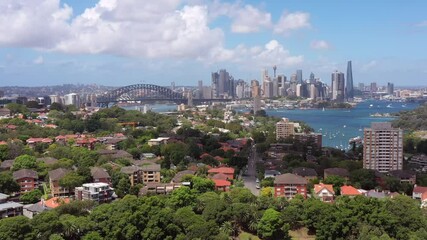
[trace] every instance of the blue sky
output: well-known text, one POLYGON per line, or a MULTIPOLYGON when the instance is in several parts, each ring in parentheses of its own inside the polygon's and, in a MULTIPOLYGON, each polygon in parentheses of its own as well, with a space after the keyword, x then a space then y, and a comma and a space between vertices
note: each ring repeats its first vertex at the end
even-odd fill
POLYGON ((118 86, 144 82, 168 86, 173 81, 178 85, 195 85, 199 79, 206 85, 210 84, 210 73, 224 67, 237 79, 251 80, 260 78, 263 67, 271 70, 273 65, 277 65, 279 73, 289 76, 299 69, 303 69, 303 77, 307 79, 311 71, 329 85, 331 72, 337 70, 345 72, 347 60, 352 60, 354 81, 366 83, 375 82, 382 84, 393 82, 398 86, 427 86, 427 13, 427 1, 371 0, 346 1, 318 0, 308 1, 296 0, 280 1, 160 0, 154 1, 120 0, 2 0, 0 6, 0 86, 18 85, 23 86, 34 86, 70 83, 91 83, 118 86))

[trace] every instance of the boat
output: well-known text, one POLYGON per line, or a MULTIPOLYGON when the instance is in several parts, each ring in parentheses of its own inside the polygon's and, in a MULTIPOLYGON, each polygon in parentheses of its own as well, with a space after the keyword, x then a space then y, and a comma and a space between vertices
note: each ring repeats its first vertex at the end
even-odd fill
POLYGON ((402 107, 405 108, 406 106, 406 104, 402 104, 402 107))
POLYGON ((371 104, 370 103, 369 108, 373 107, 373 104, 371 104))
POLYGON ((325 111, 325 108, 323 106, 322 111, 325 111))
POLYGON ((385 107, 389 108, 392 108, 392 104, 389 104, 385 107))

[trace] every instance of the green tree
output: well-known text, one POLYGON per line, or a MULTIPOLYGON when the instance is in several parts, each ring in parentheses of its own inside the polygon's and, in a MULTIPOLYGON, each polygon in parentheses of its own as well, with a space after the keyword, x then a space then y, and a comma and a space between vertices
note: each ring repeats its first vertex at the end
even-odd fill
POLYGON ((373 170, 365 169, 359 169, 352 172, 351 171, 350 178, 351 182, 356 186, 365 189, 369 190, 370 189, 374 189, 377 184, 376 181, 375 173, 373 170))
POLYGON ((130 193, 131 184, 128 176, 127 176, 120 179, 115 190, 115 194, 116 193, 118 197, 122 198, 128 194, 130 193))
POLYGON ((73 192, 74 188, 80 186, 84 183, 84 177, 81 176, 74 172, 68 172, 64 177, 59 180, 59 185, 65 188, 68 188, 69 192, 73 192))
POLYGON ((26 204, 36 203, 36 202, 40 201, 41 198, 43 194, 39 189, 36 189, 29 192, 24 193, 20 198, 20 201, 24 202, 26 204))
POLYGON ((193 189, 200 193, 208 192, 209 191, 213 191, 215 188, 215 183, 210 179, 194 176, 192 179, 193 189))
POLYGON ((26 155, 22 155, 16 158, 13 164, 12 168, 14 171, 22 169, 37 169, 37 161, 36 157, 25 154, 26 155))
POLYGON ((27 217, 21 216, 16 216, 18 217, 6 218, 0 220, 0 239, 5 240, 20 240, 33 239, 34 237, 31 226, 30 221, 27 217))
POLYGON ((340 188, 346 183, 346 179, 343 179, 345 178, 339 176, 331 175, 324 179, 323 183, 328 184, 332 184, 334 189, 335 194, 340 195, 340 188))
POLYGON ((283 227, 283 222, 280 216, 280 212, 270 208, 265 211, 263 215, 258 224, 257 228, 258 234, 262 236, 264 240, 265 239, 282 239, 285 237, 287 237, 287 233, 284 233, 282 229, 283 227))
POLYGON ((0 192, 2 193, 9 194, 14 192, 18 192, 20 190, 20 186, 19 185, 13 178, 11 173, 9 172, 3 172, 1 173, 0 174, 0 192))
POLYGON ((49 109, 50 111, 54 110, 62 112, 64 109, 63 105, 59 103, 55 102, 51 104, 49 109))

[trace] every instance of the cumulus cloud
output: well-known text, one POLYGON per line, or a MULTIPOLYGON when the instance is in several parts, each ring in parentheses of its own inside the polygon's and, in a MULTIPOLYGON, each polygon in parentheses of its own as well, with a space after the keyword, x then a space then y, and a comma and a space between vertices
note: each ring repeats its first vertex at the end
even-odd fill
POLYGON ((324 40, 315 40, 310 43, 310 47, 317 50, 321 50, 330 49, 331 47, 331 45, 327 42, 324 40))
POLYGON ((43 56, 38 56, 37 58, 33 60, 33 64, 39 65, 44 63, 44 59, 43 56))
MULTIPOLYGON (((229 49, 224 47, 224 33, 221 29, 210 27, 211 15, 219 15, 224 14, 230 17, 232 21, 232 31, 241 33, 254 32, 266 27, 271 27, 271 15, 250 5, 242 6, 239 2, 234 4, 224 3, 226 7, 221 13, 220 8, 211 13, 211 8, 199 3, 185 5, 179 0, 161 0, 151 1, 129 0, 100 0, 94 7, 88 8, 81 14, 73 16, 71 7, 61 4, 60 0, 2 0, 0 4, 0 46, 7 46, 33 48, 48 51, 55 51, 74 54, 106 54, 147 59, 199 60, 207 63, 228 62, 240 62, 248 65, 273 64, 295 65, 303 62, 303 56, 292 56, 288 50, 276 40, 272 40, 264 46, 253 46, 249 47, 242 45, 229 49)), ((290 13, 282 16, 280 23, 282 27, 277 31, 282 32, 309 26, 309 15, 305 13, 290 13)), ((40 56, 32 62, 40 65, 44 59, 40 56)))
POLYGON ((297 30, 311 27, 310 20, 310 15, 309 13, 301 12, 288 13, 284 12, 277 23, 274 28, 274 32, 279 34, 286 33, 297 30))
POLYGON ((154 58, 168 57, 187 58, 194 58, 208 53, 211 49, 221 46, 224 37, 221 29, 216 28, 212 29, 208 26, 207 7, 198 5, 180 7, 180 0, 159 0, 150 2, 135 0, 101 0, 92 8, 88 8, 80 15, 71 18, 72 9, 66 5, 60 6, 59 0, 44 0, 22 1, 8 0, 0 3, 0 46, 27 47, 59 51, 67 53, 86 53, 95 54, 102 53, 127 56, 154 58))
POLYGON ((69 26, 67 23, 72 14, 72 9, 65 4, 60 7, 60 0, 35 0, 31 1, 19 0, 5 0, 0 2, 0 46, 19 47, 48 48, 54 47, 57 42, 70 37, 69 26))
POLYGON ((243 33, 258 32, 262 28, 267 28, 271 26, 271 14, 260 10, 250 5, 247 5, 242 8, 236 11, 233 17, 233 21, 231 26, 231 30, 236 33, 243 33))

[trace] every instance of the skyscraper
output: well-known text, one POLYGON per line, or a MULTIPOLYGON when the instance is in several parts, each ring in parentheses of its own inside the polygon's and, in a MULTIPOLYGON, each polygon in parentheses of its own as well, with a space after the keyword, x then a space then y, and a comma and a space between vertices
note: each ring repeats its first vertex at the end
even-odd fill
POLYGON ((313 72, 311 72, 310 76, 309 81, 311 84, 315 83, 315 76, 313 72))
POLYGON ((302 70, 297 70, 296 73, 297 79, 297 83, 302 84, 303 83, 302 70))
POLYGON ((371 128, 365 128, 364 131, 363 158, 363 167, 366 169, 376 170, 380 172, 386 172, 394 170, 401 170, 403 163, 403 131, 400 129, 392 127, 390 122, 378 122, 371 124, 371 128))
POLYGON ((332 78, 331 76, 332 84, 331 83, 332 90, 332 100, 340 101, 344 101, 345 83, 344 77, 344 73, 336 71, 332 73, 332 78))
POLYGON ((353 84, 352 67, 352 62, 350 61, 348 61, 347 68, 346 82, 345 95, 347 96, 345 96, 347 100, 350 100, 354 98, 354 89, 353 84))
POLYGON ((203 98, 203 82, 204 81, 200 80, 198 82, 198 97, 199 99, 203 98))
POLYGON ((394 94, 394 84, 389 82, 388 81, 387 88, 387 94, 392 95, 394 94))

